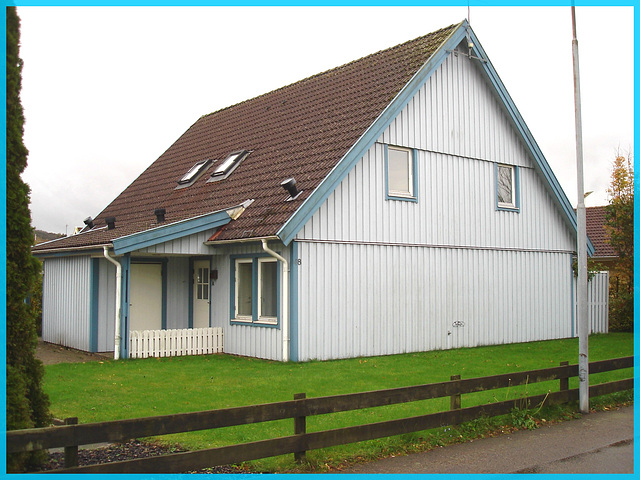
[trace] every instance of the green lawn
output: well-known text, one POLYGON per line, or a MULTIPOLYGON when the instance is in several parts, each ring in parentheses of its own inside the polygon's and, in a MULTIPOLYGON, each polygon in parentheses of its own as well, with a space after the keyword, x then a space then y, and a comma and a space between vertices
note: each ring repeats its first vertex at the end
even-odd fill
MULTIPOLYGON (((111 361, 46 366, 45 389, 51 399, 51 411, 58 418, 77 416, 81 423, 197 411, 288 400, 296 393, 303 392, 312 397, 448 381, 451 375, 460 374, 463 379, 556 366, 562 361, 578 362, 578 339, 561 340, 322 362, 286 363, 222 355, 111 361)), ((293 434, 293 420, 274 422, 161 437, 163 442, 180 444, 189 449, 226 445, 293 434)), ((307 418, 307 431, 315 431, 409 416, 449 409, 449 398, 307 418)), ((308 453, 310 463, 336 462, 361 456, 372 457, 413 442, 424 441, 424 435, 413 434, 393 439, 383 439, 308 453)), ((633 334, 612 333, 590 337, 589 348, 590 361, 633 355, 633 334)), ((557 381, 462 396, 462 407, 558 389, 557 381)), ((276 470, 292 468, 291 456, 257 462, 257 469, 276 470)), ((631 370, 592 375, 590 382, 594 384, 632 376, 631 370)), ((577 387, 577 379, 572 379, 571 388, 577 387)))

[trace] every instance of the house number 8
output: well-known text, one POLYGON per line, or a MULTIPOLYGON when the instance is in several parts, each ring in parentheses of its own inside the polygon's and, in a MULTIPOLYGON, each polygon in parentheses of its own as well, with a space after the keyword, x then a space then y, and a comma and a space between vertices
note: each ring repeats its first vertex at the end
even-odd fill
POLYGON ((301 265, 302 263, 301 259, 299 257, 297 260, 297 265, 301 265))

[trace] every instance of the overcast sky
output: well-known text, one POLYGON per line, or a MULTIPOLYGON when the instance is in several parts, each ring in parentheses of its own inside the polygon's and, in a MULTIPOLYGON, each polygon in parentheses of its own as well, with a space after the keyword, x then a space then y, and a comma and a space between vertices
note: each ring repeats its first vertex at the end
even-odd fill
MULTIPOLYGON (((89 215, 94 217, 201 116, 457 22, 469 16, 467 7, 424 7, 18 7, 21 20, 21 56, 24 62, 22 96, 26 120, 24 141, 30 153, 23 179, 30 185, 33 226, 50 232, 71 233, 89 215)), ((571 45, 571 7, 470 7, 471 25, 573 205, 576 201, 575 129, 571 45)), ((617 152, 633 152, 634 23, 632 7, 577 7, 577 17, 582 93, 585 175, 585 191, 595 191, 586 201, 586 206, 606 205, 611 164, 617 152)))

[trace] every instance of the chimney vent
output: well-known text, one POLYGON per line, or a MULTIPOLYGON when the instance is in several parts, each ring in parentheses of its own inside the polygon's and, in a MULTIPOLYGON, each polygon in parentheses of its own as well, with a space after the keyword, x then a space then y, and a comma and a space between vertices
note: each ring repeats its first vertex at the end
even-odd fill
POLYGON ((158 208, 154 210, 154 214, 156 217, 157 223, 161 223, 165 221, 166 208, 158 208))
POLYGON ((106 223, 109 231, 115 228, 115 225, 116 217, 112 216, 110 217, 106 217, 105 220, 106 223))
POLYGON ((281 186, 289 193, 290 197, 290 198, 286 200, 292 200, 299 195, 300 191, 297 190, 295 178, 292 177, 282 182, 281 181, 281 186))
POLYGON ((86 226, 90 229, 92 229, 94 226, 93 220, 91 216, 85 218, 83 222, 84 222, 86 226))

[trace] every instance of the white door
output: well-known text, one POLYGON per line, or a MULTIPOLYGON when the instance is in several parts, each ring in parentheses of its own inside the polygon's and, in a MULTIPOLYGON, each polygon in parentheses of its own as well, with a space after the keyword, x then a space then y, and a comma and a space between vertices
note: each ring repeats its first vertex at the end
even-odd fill
POLYGON ((193 328, 208 328, 210 325, 210 265, 208 260, 194 262, 194 277, 193 281, 194 285, 193 294, 193 328))
POLYGON ((130 330, 158 330, 162 328, 162 264, 131 264, 130 275, 130 302, 129 306, 130 330))

